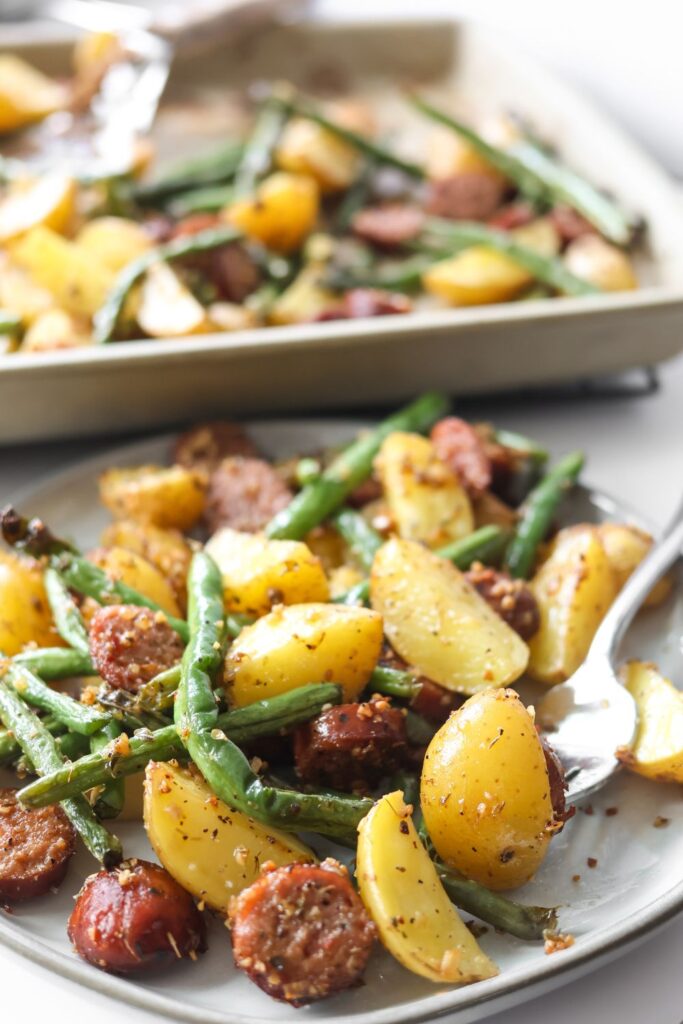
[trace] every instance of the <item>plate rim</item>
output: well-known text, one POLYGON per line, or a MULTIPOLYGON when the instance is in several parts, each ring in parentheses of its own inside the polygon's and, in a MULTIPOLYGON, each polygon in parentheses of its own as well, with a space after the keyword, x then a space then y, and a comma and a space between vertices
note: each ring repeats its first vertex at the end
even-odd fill
MULTIPOLYGON (((453 1014, 465 1021, 478 1019, 485 1007, 491 1012, 525 1001, 554 983, 561 985, 570 981, 572 975, 589 972, 608 960, 616 958, 663 927, 683 910, 683 881, 682 877, 667 893, 624 918, 621 922, 607 926, 582 939, 582 944, 563 951, 562 957, 548 960, 541 969, 535 963, 523 968, 513 979, 503 974, 475 986, 446 988, 403 1004, 349 1015, 344 1012, 319 1018, 327 1024, 415 1024, 453 1014)), ((108 997, 153 1013, 163 1013, 176 1020, 198 1024, 273 1024, 269 1016, 218 1011, 206 1006, 183 1003, 127 979, 109 975, 57 949, 0 913, 0 943, 39 966, 108 997)), ((71 481, 93 475, 105 465, 122 458, 133 459, 147 448, 169 443, 179 432, 168 431, 109 448, 46 476, 36 484, 25 486, 7 499, 15 505, 34 502, 43 490, 68 487, 71 481)), ((276 419, 245 420, 246 429, 264 429, 275 433, 282 427, 304 427, 308 430, 339 429, 357 430, 369 424, 362 418, 338 417, 323 418, 281 417, 276 419)), ((579 485, 607 508, 618 510, 636 524, 652 529, 652 524, 628 504, 597 487, 584 483, 579 485)))

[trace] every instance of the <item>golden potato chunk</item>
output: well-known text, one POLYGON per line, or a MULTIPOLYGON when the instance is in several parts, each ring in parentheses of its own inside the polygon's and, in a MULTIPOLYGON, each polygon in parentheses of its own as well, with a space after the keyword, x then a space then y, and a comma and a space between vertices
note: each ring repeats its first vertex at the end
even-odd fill
POLYGON ((139 257, 152 246, 150 237, 137 222, 125 218, 112 216, 101 216, 88 221, 77 235, 76 241, 80 248, 93 254, 97 261, 117 275, 128 264, 139 257))
MULTIPOLYGON (((653 539, 647 532, 629 524, 604 523, 597 527, 597 531, 606 553, 616 580, 617 588, 621 588, 652 547, 653 539)), ((653 588, 643 603, 645 607, 653 607, 662 603, 669 595, 672 585, 671 578, 664 576, 653 588)))
POLYGON ((212 909, 225 914, 229 900, 257 879, 264 863, 269 860, 279 866, 295 862, 315 861, 315 854, 292 835, 261 825, 242 813, 229 807, 215 796, 198 772, 179 767, 176 762, 162 763, 152 762, 147 766, 144 789, 144 822, 149 840, 161 863, 178 882, 197 899, 212 909))
POLYGON ((158 527, 151 523, 132 520, 118 520, 108 525, 102 533, 101 542, 104 547, 120 547, 137 554, 156 567, 165 579, 169 582, 180 605, 184 608, 186 601, 186 584, 192 553, 190 546, 181 532, 175 529, 158 527))
POLYGON ((383 442, 375 462, 375 467, 383 488, 390 515, 400 537, 425 543, 429 548, 437 548, 467 535, 474 530, 474 517, 469 497, 454 472, 439 458, 431 441, 415 433, 391 432, 383 442))
POLYGON ((240 532, 229 528, 223 528, 214 535, 206 546, 206 550, 219 567, 223 580, 225 605, 228 610, 256 617, 266 614, 277 604, 292 605, 309 602, 326 602, 329 597, 329 586, 320 560, 312 554, 306 544, 296 541, 270 540, 261 535, 240 532))
POLYGON ((638 726, 635 739, 631 747, 620 750, 618 756, 621 762, 633 772, 657 781, 683 783, 683 694, 650 663, 634 661, 627 664, 622 671, 624 684, 635 700, 638 714, 638 726))
POLYGON ((262 182, 252 198, 237 200, 225 210, 226 219, 250 237, 279 252, 290 252, 297 249, 314 228, 319 209, 319 188, 314 179, 305 175, 276 172, 262 182))
POLYGON ((76 316, 91 317, 103 305, 116 276, 109 269, 95 259, 93 255, 47 227, 41 225, 31 229, 10 245, 11 260, 25 270, 37 286, 46 290, 52 295, 57 306, 76 316))
POLYGON ((359 165, 359 154, 352 146, 315 123, 302 118, 294 118, 286 125, 276 150, 276 160, 280 168, 289 172, 308 175, 314 179, 325 194, 346 189, 353 183, 359 165))
POLYGON ((38 179, 14 183, 0 203, 0 242, 8 242, 40 224, 57 232, 63 232, 69 224, 74 213, 76 190, 76 182, 71 178, 55 171, 38 179))
POLYGON ((609 243, 596 234, 586 234, 570 243, 564 255, 564 261, 568 269, 576 276, 592 283, 604 291, 613 291, 634 290, 639 286, 633 265, 628 255, 621 249, 609 243))
POLYGON ((582 663, 597 629, 617 593, 617 584, 608 558, 595 526, 577 525, 560 531, 552 545, 548 558, 539 568, 529 584, 538 604, 541 626, 530 642, 529 675, 537 681, 552 685, 568 678, 582 663))
POLYGON ((544 858, 553 832, 553 809, 544 753, 531 716, 513 690, 487 690, 472 697, 448 719, 431 741, 424 759, 420 793, 425 823, 436 850, 444 860, 466 876, 496 890, 518 887, 531 878, 544 858))
POLYGON ((372 568, 370 593, 372 607, 382 615, 387 638, 396 652, 417 671, 448 689, 468 694, 491 687, 504 686, 520 677, 527 666, 528 652, 526 644, 483 599, 455 566, 412 541, 392 539, 378 550, 372 568))
POLYGON ((12 657, 20 652, 29 642, 41 647, 60 646, 64 645, 55 628, 43 583, 42 569, 36 562, 7 551, 0 551, 0 654, 12 657))
POLYGON ((226 660, 226 682, 231 702, 237 706, 245 706, 255 701, 287 692, 306 684, 318 682, 334 682, 342 685, 345 701, 355 701, 367 684, 379 658, 382 646, 382 619, 377 613, 364 608, 340 605, 312 603, 278 607, 252 625, 244 629, 231 647, 226 660))
POLYGON ((532 283, 532 275, 506 255, 481 245, 468 248, 449 259, 441 260, 425 271, 422 280, 425 290, 452 305, 462 306, 499 303, 511 300, 532 283))
POLYGON ((0 133, 10 132, 41 119, 65 105, 68 94, 64 86, 48 77, 16 55, 5 53, 0 56, 0 133))
POLYGON ((402 792, 393 792, 382 797, 360 824, 357 854, 357 876, 361 898, 378 928, 381 940, 390 953, 407 969, 433 982, 466 984, 492 977, 498 973, 497 967, 482 951, 445 892, 435 868, 416 831, 411 818, 411 808, 405 805, 402 792))
POLYGON ((178 465, 167 467, 152 465, 130 468, 115 468, 105 471, 100 477, 100 498, 115 518, 148 522, 163 528, 173 528, 183 531, 190 529, 200 517, 204 508, 206 488, 206 479, 203 473, 178 465))
POLYGON ((156 603, 168 614, 175 617, 181 617, 181 612, 175 594, 169 582, 155 566, 135 552, 119 547, 99 548, 89 554, 89 560, 105 571, 111 579, 121 581, 156 603))

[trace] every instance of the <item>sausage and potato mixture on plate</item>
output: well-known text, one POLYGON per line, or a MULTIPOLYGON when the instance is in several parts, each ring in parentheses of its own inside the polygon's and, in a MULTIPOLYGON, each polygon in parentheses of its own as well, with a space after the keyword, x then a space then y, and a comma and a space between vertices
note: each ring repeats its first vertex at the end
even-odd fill
MULTIPOLYGON (((442 396, 429 393, 336 450, 307 451, 273 464, 236 423, 204 423, 177 437, 168 465, 113 466, 99 478, 101 500, 113 516, 95 549, 83 552, 44 523, 8 506, 0 518, 6 548, 0 555, 0 762, 18 781, 0 790, 0 900, 9 907, 69 884, 68 863, 80 841, 99 864, 78 892, 67 926, 74 952, 101 970, 130 976, 199 958, 207 946, 207 914, 226 921, 235 966, 271 997, 301 1007, 359 984, 378 942, 408 971, 439 984, 469 984, 493 977, 499 970, 459 911, 523 941, 544 943, 548 953, 571 945, 559 908, 518 902, 513 892, 534 877, 575 808, 567 804, 563 766, 536 725, 527 687, 546 688, 568 678, 582 662, 597 627, 620 588, 651 547, 652 537, 626 522, 557 524, 559 506, 583 467, 582 453, 571 452, 549 468, 547 452, 526 436, 451 415, 442 396), (141 792, 149 858, 126 856, 115 821, 139 814, 141 792)), ((683 782, 683 697, 650 663, 627 663, 623 680, 639 706, 639 729, 632 747, 618 752, 626 769, 655 780, 683 782)), ((671 584, 665 578, 648 597, 650 605, 665 601, 671 584)))
POLYGON ((0 55, 0 136, 6 144, 0 167, 0 334, 4 352, 37 353, 140 339, 175 338, 253 328, 406 314, 414 310, 462 307, 629 290, 639 287, 631 256, 638 242, 638 219, 595 185, 572 170, 528 126, 506 115, 475 125, 451 115, 448 97, 434 102, 419 94, 404 94, 404 125, 385 132, 368 97, 352 96, 313 100, 282 81, 254 89, 244 126, 211 150, 155 168, 152 140, 140 139, 128 172, 111 178, 77 177, 58 165, 38 174, 22 157, 22 132, 57 111, 77 112, 94 99, 105 71, 123 57, 120 43, 113 36, 87 36, 76 47, 72 79, 57 82, 14 55, 0 55), (411 119, 425 139, 412 144, 411 119))

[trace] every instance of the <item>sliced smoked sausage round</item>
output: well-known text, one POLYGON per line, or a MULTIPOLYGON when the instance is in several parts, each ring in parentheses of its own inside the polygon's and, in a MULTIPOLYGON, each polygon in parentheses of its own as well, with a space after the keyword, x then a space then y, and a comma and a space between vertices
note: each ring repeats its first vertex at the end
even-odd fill
POLYGON ((159 673, 179 662, 184 650, 181 639, 168 623, 165 613, 133 605, 112 605, 98 609, 93 616, 89 628, 89 639, 91 656, 95 668, 109 686, 134 692, 159 673))
POLYGON ((328 860, 319 865, 294 864, 265 871, 254 883, 231 901, 230 916, 235 964, 271 997, 298 1006, 322 999, 357 984, 366 965, 377 932, 349 879, 347 870, 334 861, 328 860))
POLYGON ((191 896, 161 866, 134 858, 111 870, 102 870, 88 878, 78 896, 68 923, 68 935, 78 954, 88 962, 110 973, 126 974, 168 965, 185 957, 193 959, 207 947, 204 921, 191 896))
POLYGON ((17 790, 3 787, 0 791, 0 902, 13 902, 25 900, 42 895, 62 882, 75 847, 75 834, 72 826, 61 807, 54 805, 36 809, 24 807, 17 799, 17 790))

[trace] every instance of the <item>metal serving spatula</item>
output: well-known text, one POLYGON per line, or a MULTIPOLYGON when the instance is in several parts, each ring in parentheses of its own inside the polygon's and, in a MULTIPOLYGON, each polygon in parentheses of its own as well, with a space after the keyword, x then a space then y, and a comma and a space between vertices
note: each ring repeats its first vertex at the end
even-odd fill
POLYGON ((584 663, 568 681, 550 690, 537 706, 537 719, 564 766, 569 786, 567 800, 577 802, 604 785, 618 767, 616 752, 619 747, 628 746, 634 738, 637 722, 635 702, 619 681, 614 666, 617 649, 629 625, 652 587, 677 560, 683 548, 683 502, 663 536, 653 547, 623 587, 597 631, 584 663))

